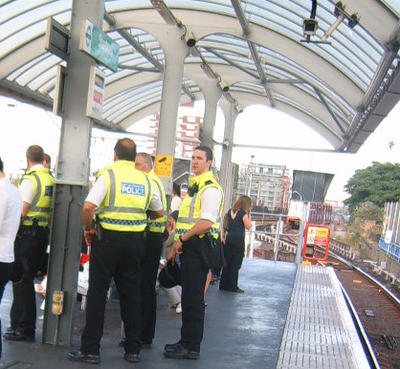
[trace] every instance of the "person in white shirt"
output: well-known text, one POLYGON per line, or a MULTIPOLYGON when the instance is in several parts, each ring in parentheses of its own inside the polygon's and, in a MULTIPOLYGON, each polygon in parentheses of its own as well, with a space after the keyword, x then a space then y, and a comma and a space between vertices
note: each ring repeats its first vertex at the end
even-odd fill
MULTIPOLYGON (((22 210, 22 199, 19 191, 5 176, 3 170, 3 163, 0 157, 0 303, 6 283, 12 278, 14 269, 14 242, 20 222, 22 210)), ((0 339, 0 358, 1 356, 1 337, 0 339)), ((1 322, 0 324, 0 337, 1 335, 1 322)))
POLYGON ((173 184, 172 196, 169 213, 171 213, 175 211, 178 211, 181 203, 182 201, 181 196, 180 185, 175 182, 173 184))

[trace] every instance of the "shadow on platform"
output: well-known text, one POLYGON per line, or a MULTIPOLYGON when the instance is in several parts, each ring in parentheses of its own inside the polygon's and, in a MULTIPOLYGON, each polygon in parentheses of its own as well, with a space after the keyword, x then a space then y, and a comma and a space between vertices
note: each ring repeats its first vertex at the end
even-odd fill
MULTIPOLYGON (((201 355, 199 361, 175 360, 162 357, 164 344, 178 341, 181 322, 181 315, 168 308, 165 296, 162 291, 158 297, 156 336, 151 350, 142 350, 140 364, 128 364, 123 358, 123 349, 119 347, 120 333, 119 301, 111 300, 107 303, 105 327, 101 350, 102 363, 96 366, 68 361, 65 357, 72 347, 62 347, 40 344, 42 322, 38 322, 37 342, 31 343, 3 341, 3 357, 0 362, 0 369, 44 369, 85 368, 92 367, 112 369, 127 368, 166 369, 179 368, 208 369, 243 369, 247 368, 262 369, 275 369, 296 272, 296 264, 253 259, 245 259, 239 277, 240 287, 246 291, 243 295, 218 290, 218 285, 211 285, 206 298, 208 305, 206 312, 204 337, 201 349, 201 355)), ((1 309, 3 332, 9 324, 9 312, 12 295, 10 285, 8 285, 3 298, 1 309)), ((79 348, 80 336, 84 322, 84 312, 78 311, 75 318, 73 341, 74 348, 79 348)))

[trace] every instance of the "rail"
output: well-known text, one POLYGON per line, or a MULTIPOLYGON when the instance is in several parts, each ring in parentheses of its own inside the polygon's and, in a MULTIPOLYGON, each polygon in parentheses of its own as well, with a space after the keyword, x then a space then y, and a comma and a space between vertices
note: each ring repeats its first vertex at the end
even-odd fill
POLYGON ((348 306, 357 330, 360 337, 367 356, 371 365, 373 365, 373 369, 379 369, 381 368, 375 354, 372 346, 370 342, 367 334, 360 319, 356 310, 349 296, 341 283, 339 282, 343 294, 346 302, 348 306))

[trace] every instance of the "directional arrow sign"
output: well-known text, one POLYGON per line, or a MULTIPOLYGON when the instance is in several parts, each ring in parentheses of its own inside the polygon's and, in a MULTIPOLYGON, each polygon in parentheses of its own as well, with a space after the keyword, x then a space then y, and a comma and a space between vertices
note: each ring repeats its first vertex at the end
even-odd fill
POLYGON ((115 72, 118 70, 119 44, 111 39, 109 36, 97 27, 93 25, 93 23, 86 19, 83 25, 80 41, 80 50, 88 54, 100 63, 101 63, 115 72))

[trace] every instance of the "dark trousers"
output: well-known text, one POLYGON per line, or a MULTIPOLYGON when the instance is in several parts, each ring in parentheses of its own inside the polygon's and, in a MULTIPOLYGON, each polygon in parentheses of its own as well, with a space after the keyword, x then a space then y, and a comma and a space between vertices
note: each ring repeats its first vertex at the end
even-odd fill
POLYGON ((143 343, 151 344, 155 333, 157 300, 155 289, 162 247, 163 244, 162 239, 162 233, 152 232, 147 232, 146 236, 143 263, 142 264, 141 292, 142 300, 142 330, 141 339, 143 343))
POLYGON ((124 323, 125 334, 126 338, 125 349, 126 353, 139 353, 140 347, 141 298, 140 289, 141 264, 144 243, 143 232, 120 232, 103 230, 102 240, 93 240, 90 254, 89 277, 89 287, 87 296, 86 323, 81 339, 81 351, 85 354, 99 354, 100 343, 103 333, 106 299, 111 280, 114 279, 120 299, 121 318, 124 323))
POLYGON ((25 335, 34 336, 36 325, 36 303, 34 287, 34 278, 43 265, 43 260, 48 244, 48 229, 44 227, 38 227, 34 233, 32 227, 25 226, 21 226, 16 239, 14 248, 16 265, 22 266, 22 278, 18 281, 13 283, 13 300, 10 312, 11 327, 25 335))
POLYGON ((238 290, 238 277, 239 271, 241 267, 244 255, 244 244, 243 240, 239 240, 231 241, 227 240, 224 249, 225 261, 222 272, 219 287, 221 290, 234 291, 238 290))
MULTIPOLYGON (((13 271, 13 263, 6 263, 0 262, 0 302, 1 302, 4 291, 5 286, 10 279, 11 279, 13 271)), ((1 358, 2 350, 2 343, 1 336, 2 338, 1 331, 1 320, 0 323, 0 356, 1 358)))
POLYGON ((181 258, 182 298, 181 296, 182 312, 181 340, 182 346, 190 350, 200 352, 200 345, 203 337, 205 309, 204 302, 204 290, 209 267, 206 263, 204 257, 206 248, 209 247, 205 238, 201 239, 193 237, 188 242, 183 243, 183 252, 181 258))

